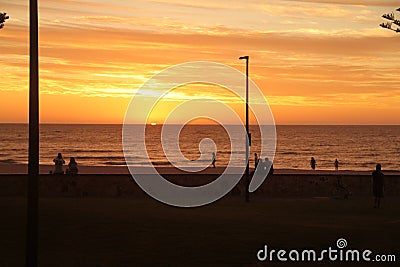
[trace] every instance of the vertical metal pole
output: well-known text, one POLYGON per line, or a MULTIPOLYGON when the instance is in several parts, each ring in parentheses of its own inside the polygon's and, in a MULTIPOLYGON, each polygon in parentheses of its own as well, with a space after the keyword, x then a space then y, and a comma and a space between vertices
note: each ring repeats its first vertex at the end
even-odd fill
POLYGON ((38 7, 37 0, 29 0, 30 16, 30 67, 29 102, 29 148, 28 171, 27 205, 26 253, 25 266, 34 267, 38 266, 38 191, 39 169, 39 80, 38 57, 38 7))
POLYGON ((250 198, 249 189, 250 180, 249 169, 249 103, 248 105, 249 97, 248 78, 249 73, 248 72, 249 62, 249 58, 247 55, 246 60, 246 136, 246 183, 246 187, 245 198, 246 202, 249 202, 250 198))

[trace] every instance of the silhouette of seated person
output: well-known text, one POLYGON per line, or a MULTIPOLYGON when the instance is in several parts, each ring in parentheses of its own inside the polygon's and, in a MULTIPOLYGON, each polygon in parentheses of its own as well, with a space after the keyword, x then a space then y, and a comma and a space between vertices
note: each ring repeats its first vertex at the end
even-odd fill
POLYGON ((262 175, 263 177, 267 176, 271 176, 274 172, 274 170, 272 162, 266 157, 264 160, 261 158, 258 160, 257 169, 256 169, 251 173, 252 175, 250 176, 253 176, 256 170, 257 170, 258 175, 262 175))
POLYGON ((63 166, 65 163, 65 162, 63 158, 61 153, 58 153, 57 157, 53 159, 53 161, 55 164, 55 169, 53 173, 56 174, 64 174, 63 167, 63 166))
POLYGON ((78 165, 74 157, 71 157, 70 160, 69 164, 68 162, 68 167, 66 172, 67 174, 76 175, 78 173, 78 169, 77 165, 78 165))

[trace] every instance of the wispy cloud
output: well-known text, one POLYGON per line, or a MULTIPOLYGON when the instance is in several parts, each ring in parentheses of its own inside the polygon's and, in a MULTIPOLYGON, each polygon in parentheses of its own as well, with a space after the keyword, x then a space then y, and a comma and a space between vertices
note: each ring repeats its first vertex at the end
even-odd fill
MULTIPOLYGON (((128 100, 146 80, 165 67, 183 62, 201 60, 215 61, 229 65, 243 71, 243 63, 236 60, 239 55, 250 54, 250 74, 274 107, 332 107, 337 104, 352 107, 369 106, 372 110, 380 107, 373 102, 379 98, 380 105, 388 108, 399 106, 399 89, 398 59, 400 52, 397 35, 379 28, 382 13, 399 4, 393 1, 327 1, 323 0, 285 1, 185 1, 123 1, 109 2, 93 0, 58 1, 42 0, 40 4, 40 90, 43 95, 91 98, 128 100)), ((15 1, 7 3, 5 7, 12 17, 1 32, 2 40, 0 47, 3 56, 0 65, 5 78, 0 80, 0 92, 26 92, 28 85, 28 7, 26 2, 15 1)), ((167 97, 167 101, 182 101, 196 97, 214 97, 230 103, 236 103, 237 99, 223 92, 203 89, 199 90, 176 91, 167 97)))
POLYGON ((284 1, 291 2, 295 2, 302 3, 300 2, 307 3, 314 3, 333 4, 347 5, 366 6, 382 6, 393 7, 398 5, 399 4, 397 1, 389 0, 286 0, 284 1))

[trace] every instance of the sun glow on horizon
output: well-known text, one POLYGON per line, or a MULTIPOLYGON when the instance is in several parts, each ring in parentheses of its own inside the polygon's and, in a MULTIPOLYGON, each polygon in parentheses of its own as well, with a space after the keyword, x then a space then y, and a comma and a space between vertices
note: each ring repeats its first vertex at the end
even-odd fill
MULTIPOLYGON (((145 0, 112 3, 101 0, 54 1, 42 0, 40 4, 40 101, 41 123, 122 123, 126 109, 131 98, 144 83, 155 74, 170 66, 190 61, 212 61, 225 64, 244 72, 244 62, 238 60, 239 55, 250 55, 250 76, 263 92, 270 105, 277 124, 400 124, 400 74, 398 70, 398 59, 400 55, 399 34, 380 28, 381 14, 393 12, 399 7, 392 1, 319 1, 315 0, 293 1, 289 0, 261 1, 188 1, 184 4, 176 0, 145 1, 145 0)), ((28 122, 29 51, 28 2, 18 0, 2 4, 2 8, 11 16, 5 27, 0 30, 2 58, 0 62, 3 77, 0 81, 0 122, 28 122)), ((216 91, 211 86, 172 93, 158 113, 151 116, 149 122, 161 123, 174 104, 200 95, 218 99, 232 106, 242 118, 244 114, 243 103, 228 94, 216 91)), ((253 99, 250 91, 250 101, 258 101, 253 99)))

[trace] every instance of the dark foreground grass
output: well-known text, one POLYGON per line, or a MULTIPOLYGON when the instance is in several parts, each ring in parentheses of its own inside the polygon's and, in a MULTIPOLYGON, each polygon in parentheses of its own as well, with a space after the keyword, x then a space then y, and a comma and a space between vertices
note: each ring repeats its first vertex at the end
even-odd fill
MULTIPOLYGON (((253 199, 251 203, 246 203, 240 198, 227 198, 206 207, 187 209, 170 207, 149 199, 44 198, 40 200, 40 233, 39 256, 40 266, 117 266, 291 266, 315 266, 309 263, 257 262, 256 252, 266 244, 271 248, 288 250, 309 248, 324 249, 330 246, 335 247, 337 238, 346 238, 349 248, 364 250, 369 249, 375 253, 386 254, 396 254, 397 262, 394 266, 400 266, 400 198, 387 198, 382 209, 372 209, 371 199, 338 200, 332 199, 253 199)), ((25 198, 0 198, 0 266, 24 266, 26 206, 25 198)), ((324 261, 317 266, 393 266, 393 264, 335 263, 324 261)))

